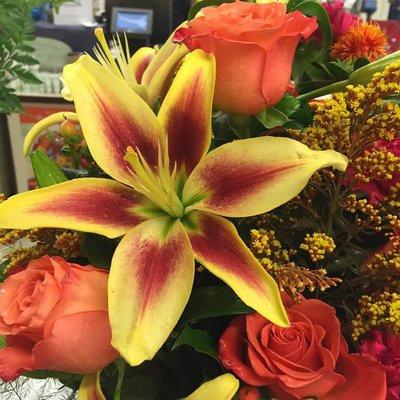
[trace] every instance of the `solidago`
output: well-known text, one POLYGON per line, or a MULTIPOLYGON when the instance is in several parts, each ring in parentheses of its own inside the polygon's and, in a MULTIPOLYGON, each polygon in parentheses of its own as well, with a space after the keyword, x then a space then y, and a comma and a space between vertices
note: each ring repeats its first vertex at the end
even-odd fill
MULTIPOLYGON (((86 55, 64 68, 63 77, 71 93, 85 140, 95 161, 113 179, 83 178, 14 196, 0 205, 0 228, 30 229, 36 227, 55 227, 95 233, 112 238, 123 237, 114 254, 109 277, 109 314, 112 331, 112 344, 132 366, 153 358, 171 333, 187 303, 193 285, 195 258, 212 273, 230 285, 244 302, 280 327, 289 324, 276 282, 264 269, 242 241, 232 223, 223 217, 244 217, 264 213, 290 200, 304 188, 312 174, 318 169, 331 166, 345 171, 348 158, 334 151, 314 151, 292 139, 267 136, 228 143, 208 153, 211 141, 211 118, 215 78, 215 58, 198 49, 186 57, 169 90, 157 115, 124 79, 115 75, 86 55)), ((29 141, 42 131, 43 125, 39 123, 28 136, 29 141)), ((60 114, 56 114, 53 123, 59 122, 60 114)))

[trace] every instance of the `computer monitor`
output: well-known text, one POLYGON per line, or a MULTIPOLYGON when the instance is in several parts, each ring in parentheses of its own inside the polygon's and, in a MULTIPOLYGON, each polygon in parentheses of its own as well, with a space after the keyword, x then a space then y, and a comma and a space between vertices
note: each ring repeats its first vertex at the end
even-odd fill
POLYGON ((125 32, 130 35, 148 36, 152 34, 153 30, 153 10, 151 9, 134 8, 122 7, 113 7, 112 9, 111 24, 110 29, 112 33, 119 32, 125 32))

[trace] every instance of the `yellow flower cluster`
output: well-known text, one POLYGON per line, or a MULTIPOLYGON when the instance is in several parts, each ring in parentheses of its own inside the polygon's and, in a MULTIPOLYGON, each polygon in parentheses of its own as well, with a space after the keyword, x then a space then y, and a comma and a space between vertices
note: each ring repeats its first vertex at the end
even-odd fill
POLYGON ((315 270, 297 266, 295 263, 290 261, 290 258, 297 253, 297 251, 284 249, 276 236, 276 232, 272 230, 258 229, 253 229, 251 232, 251 249, 253 253, 258 259, 261 264, 274 278, 278 284, 280 290, 288 292, 295 301, 300 301, 300 293, 307 289, 312 292, 317 288, 322 291, 335 286, 342 281, 338 278, 331 278, 326 276, 327 271, 322 268, 315 270))
POLYGON ((314 114, 314 123, 304 131, 296 130, 291 130, 290 133, 293 138, 300 141, 315 150, 319 150, 334 149, 348 155, 350 147, 350 114, 346 106, 346 95, 343 93, 335 93, 332 98, 322 101, 314 101, 310 103, 310 107, 314 114))
POLYGON ((6 257, 8 260, 7 270, 18 265, 24 264, 34 259, 47 255, 58 255, 67 258, 75 258, 80 255, 83 235, 78 232, 59 229, 40 229, 36 228, 29 230, 4 230, 0 231, 0 246, 9 246, 10 250, 6 257), (18 248, 16 249, 12 247, 15 243, 23 237, 34 245, 26 248, 18 248))
POLYGON ((382 139, 391 140, 400 134, 400 106, 387 100, 387 96, 400 94, 400 60, 391 64, 383 71, 375 74, 371 82, 366 85, 348 85, 345 92, 333 94, 331 99, 310 102, 310 107, 315 114, 313 125, 303 130, 289 130, 290 135, 315 150, 335 149, 353 159, 357 157, 376 140, 382 139))
POLYGON ((327 253, 332 253, 336 247, 334 240, 329 236, 324 233, 314 233, 311 235, 307 233, 303 243, 300 245, 300 249, 308 252, 313 262, 317 262, 323 260, 327 253))
POLYGON ((390 281, 395 277, 397 283, 397 278, 400 276, 400 236, 394 236, 389 242, 385 251, 379 252, 373 255, 369 262, 365 264, 364 271, 368 271, 374 276, 380 276, 390 281))
POLYGON ((379 327, 387 329, 398 335, 400 334, 400 294, 396 292, 391 292, 385 291, 382 293, 376 293, 370 296, 366 295, 362 296, 359 301, 359 310, 352 322, 352 337, 355 342, 357 340, 363 335, 372 329, 379 327))
POLYGON ((381 210, 373 205, 369 203, 367 199, 357 199, 357 196, 354 194, 350 194, 346 199, 342 205, 345 210, 351 213, 356 215, 355 223, 365 229, 372 229, 378 232, 382 230, 382 221, 381 210))
POLYGON ((251 233, 252 250, 255 255, 260 258, 261 263, 267 265, 267 264, 272 267, 267 269, 273 269, 273 265, 279 265, 276 263, 286 263, 290 261, 290 256, 296 254, 296 250, 289 250, 283 249, 280 242, 276 237, 276 232, 272 230, 268 230, 262 229, 258 230, 252 228, 251 233), (270 261, 274 259, 274 262, 270 261))
POLYGON ((393 173, 400 173, 400 157, 399 157, 383 148, 379 149, 374 149, 371 151, 365 151, 364 154, 356 158, 353 163, 354 168, 356 173, 355 178, 362 182, 369 182, 372 180, 376 180, 393 179, 393 173))

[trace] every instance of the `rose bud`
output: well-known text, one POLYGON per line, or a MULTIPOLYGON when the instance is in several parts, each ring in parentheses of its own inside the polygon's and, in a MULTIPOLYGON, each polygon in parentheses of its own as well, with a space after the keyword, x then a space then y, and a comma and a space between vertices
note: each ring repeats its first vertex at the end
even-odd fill
POLYGON ((259 389, 255 388, 257 387, 247 386, 243 386, 245 387, 240 388, 239 393, 239 400, 259 400, 261 399, 261 395, 259 389))
POLYGON ((311 36, 318 26, 315 17, 309 18, 298 11, 286 14, 286 5, 277 2, 264 4, 239 1, 215 7, 209 7, 203 8, 197 17, 188 22, 187 26, 177 30, 174 40, 183 43, 192 51, 199 48, 215 56, 217 72, 214 103, 217 108, 223 111, 246 115, 255 115, 263 109, 274 106, 283 96, 287 90, 292 70, 292 65, 296 48, 301 38, 306 39, 311 36))
POLYGON ((107 290, 108 272, 89 266, 82 266, 66 262, 63 258, 46 256, 29 263, 25 269, 10 275, 0 287, 0 335, 6 335, 7 347, 0 350, 0 377, 4 382, 16 379, 21 373, 34 370, 51 370, 82 374, 92 373, 101 369, 114 360, 119 354, 110 346, 111 336, 107 307, 107 290))
POLYGON ((60 128, 60 132, 61 136, 66 137, 70 137, 76 135, 77 133, 75 125, 70 121, 71 120, 66 119, 61 123, 60 128))

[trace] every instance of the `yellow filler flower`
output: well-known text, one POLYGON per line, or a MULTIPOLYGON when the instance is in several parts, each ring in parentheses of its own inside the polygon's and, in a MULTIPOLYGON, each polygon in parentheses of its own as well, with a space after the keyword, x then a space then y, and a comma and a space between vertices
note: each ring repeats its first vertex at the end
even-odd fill
MULTIPOLYGON (((227 373, 207 382, 203 384, 194 392, 183 400, 231 400, 236 393, 239 387, 239 381, 232 375, 227 373)), ((90 374, 85 376, 82 381, 78 393, 78 400, 106 400, 100 386, 100 372, 90 374)))
MULTIPOLYGON (((152 358, 167 339, 180 317, 190 296, 194 278, 194 258, 231 287, 244 302, 271 321, 281 326, 288 326, 289 322, 275 281, 262 267, 241 239, 232 223, 223 217, 246 217, 264 213, 288 201, 299 193, 316 170, 330 165, 345 171, 348 158, 332 150, 314 151, 293 139, 267 136, 231 142, 210 152, 212 107, 215 79, 215 58, 197 49, 187 56, 163 102, 157 116, 126 82, 106 70, 88 56, 83 56, 75 63, 64 67, 64 77, 72 93, 83 134, 92 155, 100 167, 113 179, 81 178, 14 196, 0 204, 0 228, 28 229, 38 227, 55 227, 95 233, 112 238, 123 237, 113 256, 109 280, 109 314, 112 331, 112 344, 132 366, 152 358)), ((30 140, 38 134, 33 127, 30 140)), ((56 114, 53 121, 58 122, 61 114, 56 114)))

